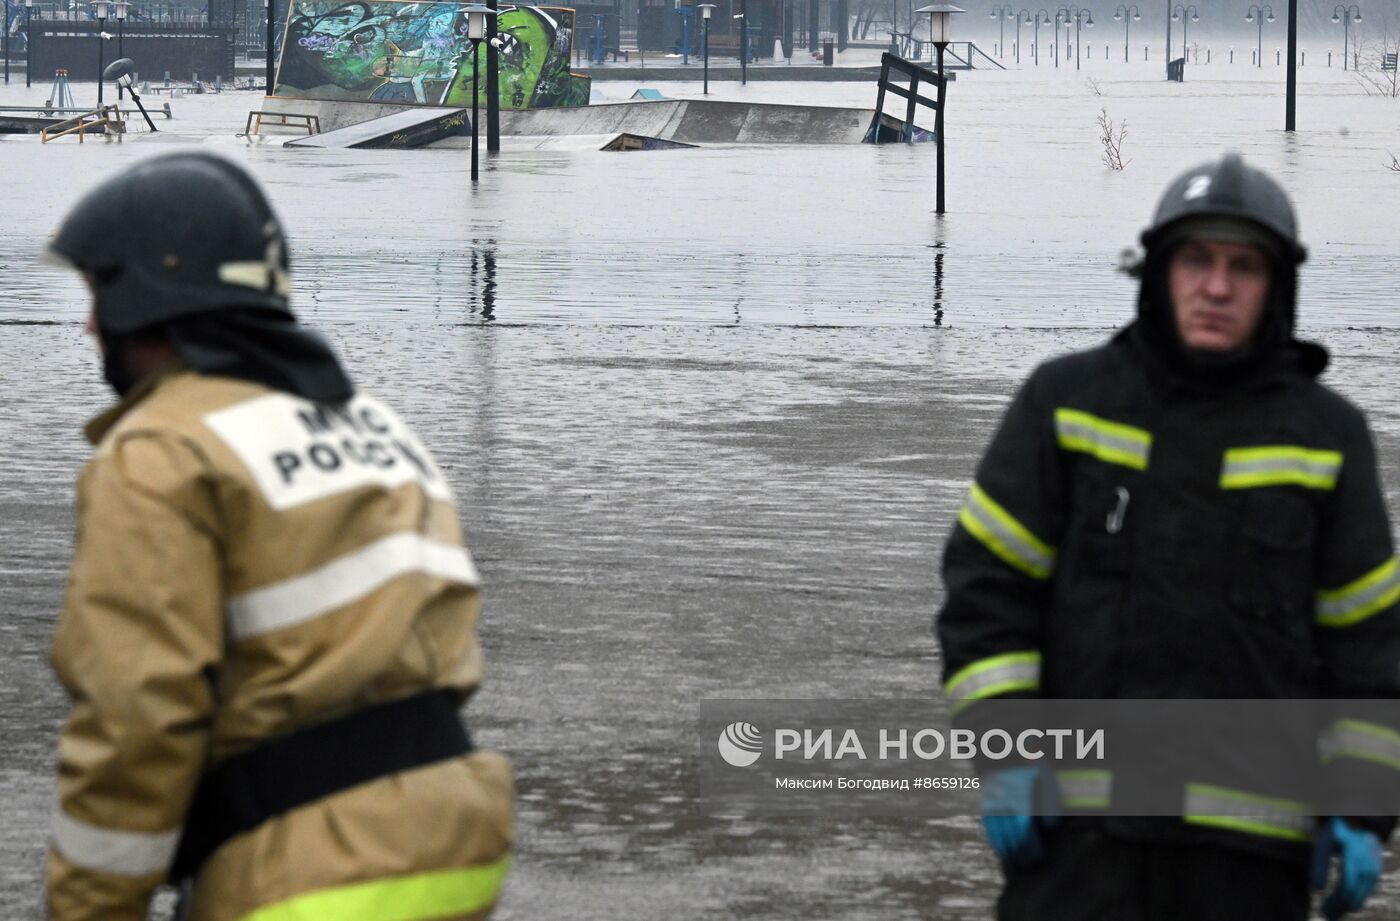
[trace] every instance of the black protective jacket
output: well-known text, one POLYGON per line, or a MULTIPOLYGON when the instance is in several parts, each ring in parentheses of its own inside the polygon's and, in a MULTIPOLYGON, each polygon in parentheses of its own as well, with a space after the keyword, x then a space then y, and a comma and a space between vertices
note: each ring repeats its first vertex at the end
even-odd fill
MULTIPOLYGON (((1400 582, 1368 428, 1357 408, 1315 380, 1327 361, 1322 348, 1292 341, 1239 373, 1206 382, 1186 377, 1152 346, 1141 319, 1100 348, 1059 358, 1038 367, 1015 397, 983 459, 944 556, 946 602, 936 624, 944 655, 944 687, 956 711, 966 719, 980 700, 1009 694, 1064 698, 1391 698, 1400 696, 1400 582)), ((1205 838, 1272 852, 1298 852, 1311 834, 1311 819, 1280 816, 1276 824, 1110 821, 1133 833, 1205 838)), ((1350 724, 1366 757, 1332 759, 1329 768, 1343 784, 1348 770, 1400 772, 1400 736, 1384 725, 1350 724)), ((1371 819, 1365 823, 1385 835, 1393 822, 1371 819)))

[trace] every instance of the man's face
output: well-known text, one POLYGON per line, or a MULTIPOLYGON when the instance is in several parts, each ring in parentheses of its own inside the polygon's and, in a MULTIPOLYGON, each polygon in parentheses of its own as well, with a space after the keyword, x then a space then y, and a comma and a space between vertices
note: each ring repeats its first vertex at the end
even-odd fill
POLYGON ((1168 266, 1169 289, 1179 336, 1188 348, 1202 351, 1223 352, 1236 350, 1249 341, 1260 323, 1269 294, 1270 278, 1268 259, 1260 249, 1246 244, 1209 240, 1189 240, 1174 252, 1168 266))

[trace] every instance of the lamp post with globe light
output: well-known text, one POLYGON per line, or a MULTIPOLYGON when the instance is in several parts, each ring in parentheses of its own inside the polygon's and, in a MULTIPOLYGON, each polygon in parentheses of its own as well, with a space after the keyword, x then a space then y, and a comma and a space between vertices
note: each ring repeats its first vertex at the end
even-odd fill
POLYGON ((24 0, 25 12, 26 44, 26 88, 31 87, 32 67, 32 44, 30 40, 32 35, 31 24, 32 10, 33 0, 24 0))
POLYGON ((701 13, 703 34, 702 39, 703 74, 703 94, 708 96, 708 41, 711 18, 716 5, 709 3, 703 3, 698 6, 701 13))
POLYGON ((1359 7, 1353 4, 1349 7, 1339 3, 1335 8, 1331 21, 1335 23, 1341 21, 1344 25, 1344 46, 1343 59, 1344 71, 1348 69, 1349 25, 1353 22, 1360 23, 1362 19, 1359 7))
POLYGON ((1000 39, 998 49, 998 57, 1004 59, 1004 46, 1005 24, 1006 19, 1014 17, 1017 15, 1010 6, 1002 6, 993 9, 990 14, 990 18, 1000 20, 1000 39))
POLYGON ((1193 5, 1185 7, 1178 3, 1170 19, 1175 22, 1179 17, 1182 24, 1183 46, 1183 68, 1185 64, 1188 52, 1187 31, 1187 22, 1200 22, 1198 9, 1193 5))
POLYGON ((1020 60, 1020 50, 1019 35, 1022 24, 1031 22, 1031 13, 1023 7, 1017 15, 1016 21, 1015 54, 1015 61, 1019 66, 1020 60))
POLYGON ((1074 41, 1076 70, 1080 70, 1080 26, 1093 27, 1092 11, 1071 6, 1061 8, 1057 13, 1058 18, 1062 13, 1067 29, 1070 22, 1075 24, 1075 36, 1074 41))
POLYGON ((104 70, 104 58, 105 50, 103 46, 105 31, 105 24, 108 12, 108 0, 97 0, 93 5, 98 23, 97 37, 98 51, 98 66, 97 70, 98 92, 97 104, 100 110, 103 105, 103 94, 104 80, 102 75, 104 70))
POLYGON ((273 95, 275 74, 274 46, 275 42, 274 32, 275 0, 264 0, 265 23, 266 29, 265 52, 265 95, 269 96, 273 95))
POLYGON ((1265 21, 1272 23, 1276 20, 1271 5, 1266 4, 1262 6, 1256 5, 1250 5, 1245 18, 1245 22, 1257 22, 1256 66, 1262 67, 1262 26, 1265 21))
POLYGON ((474 185, 478 180, 478 81, 480 45, 485 37, 487 17, 493 12, 488 7, 478 4, 466 6, 461 11, 467 15, 467 36, 472 45, 472 108, 471 181, 474 185))
MULTIPOLYGON (((114 5, 114 11, 118 29, 118 60, 124 57, 123 37, 124 33, 124 23, 128 15, 129 7, 127 0, 118 0, 114 5)), ((124 91, 123 84, 119 82, 117 87, 119 101, 124 98, 124 91)))
POLYGON ((1038 67, 1038 32, 1040 27, 1046 24, 1050 24, 1050 17, 1048 11, 1044 8, 1040 8, 1034 15, 1034 26, 1033 57, 1034 65, 1038 67))
POLYGON ((1120 5, 1115 12, 1114 17, 1115 21, 1123 19, 1125 27, 1125 63, 1129 62, 1129 27, 1131 21, 1140 21, 1141 17, 1139 7, 1135 4, 1131 6, 1120 5))
POLYGON ((966 12, 961 8, 948 3, 934 3, 921 8, 915 12, 930 14, 930 39, 936 49, 939 86, 939 103, 935 118, 935 129, 937 153, 936 201, 935 214, 945 214, 944 164, 945 160, 944 103, 947 94, 943 66, 944 52, 951 38, 950 20, 952 14, 966 12))

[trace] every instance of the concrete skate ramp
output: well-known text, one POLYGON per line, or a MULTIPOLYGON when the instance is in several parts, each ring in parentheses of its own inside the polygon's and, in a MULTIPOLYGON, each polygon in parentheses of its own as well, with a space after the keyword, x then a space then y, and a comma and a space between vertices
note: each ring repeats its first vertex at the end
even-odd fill
POLYGON ((631 134, 697 144, 837 144, 860 143, 874 115, 873 109, 802 106, 690 99, 650 101, 638 100, 594 105, 578 108, 501 112, 502 134, 518 135, 631 134))
MULTIPOLYGON (((500 111, 502 135, 521 137, 616 136, 624 134, 692 144, 852 144, 861 142, 875 114, 873 109, 785 105, 729 101, 665 99, 620 101, 579 107, 500 111)), ((382 134, 390 139, 399 131, 389 119, 400 115, 409 121, 455 110, 404 107, 381 104, 268 97, 262 104, 262 111, 318 115, 323 134, 294 137, 290 146, 370 146, 363 141, 382 134), (347 143, 330 136, 349 126, 361 128, 366 134, 352 132, 338 137, 353 139, 347 143)), ((459 147, 460 139, 447 132, 440 144, 459 147)), ((886 118, 897 129, 899 120, 886 118)), ((470 133, 469 123, 463 123, 464 133, 470 133)))
POLYGON ((458 108, 420 108, 393 113, 307 137, 290 140, 283 146, 294 147, 379 149, 407 149, 419 147, 454 136, 470 133, 470 122, 465 110, 458 108))

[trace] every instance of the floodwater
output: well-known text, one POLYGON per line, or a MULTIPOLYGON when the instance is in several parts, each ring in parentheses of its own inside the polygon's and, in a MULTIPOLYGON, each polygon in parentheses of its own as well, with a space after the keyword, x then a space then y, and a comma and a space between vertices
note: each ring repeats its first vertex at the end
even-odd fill
MULTIPOLYGON (((936 560, 976 459, 1016 381, 1047 356, 1097 343, 1130 314, 1133 287, 1113 266, 1141 228, 1167 179, 1228 147, 1279 173, 1296 193, 1311 254, 1302 278, 1304 329, 1334 350, 1328 380, 1371 414, 1391 508, 1400 511, 1400 332, 1393 279, 1400 276, 1400 175, 1385 168, 1400 146, 1400 101, 1369 96, 1339 71, 1304 68, 1296 136, 1283 134, 1282 71, 1202 66, 1181 86, 1161 82, 1154 63, 960 74, 948 106, 948 215, 933 216, 933 147, 763 147, 627 153, 510 151, 485 159, 481 185, 471 190, 465 151, 289 151, 232 137, 258 98, 249 92, 177 99, 159 138, 42 146, 32 137, 0 137, 0 181, 8 208, 0 229, 0 380, 10 408, 0 418, 6 462, 0 466, 0 802, 0 917, 38 916, 44 833, 52 801, 53 741, 65 707, 45 658, 71 552, 72 482, 88 451, 77 430, 107 399, 82 323, 85 307, 78 281, 35 264, 41 242, 84 189, 139 158, 194 143, 246 163, 267 185, 290 230, 298 309, 337 343, 359 383, 398 406, 436 453, 453 482, 486 588, 482 635, 490 670, 468 713, 478 742, 508 752, 519 771, 520 853, 498 915, 504 919, 967 919, 988 917, 999 875, 973 819, 717 821, 697 816, 693 722, 703 697, 918 697, 935 695, 939 657, 929 629, 941 595, 936 560), (1124 172, 1100 163, 1098 113, 1128 124, 1124 172)), ((875 88, 857 84, 711 84, 715 97, 870 106, 875 88)), ((1392 859, 1380 896, 1360 919, 1400 918, 1400 876, 1392 859)), ((44 99, 48 87, 10 88, 2 100, 44 99)), ((659 83, 666 96, 699 94, 699 85, 659 83)), ((636 85, 598 84, 608 97, 627 98, 636 85)))

